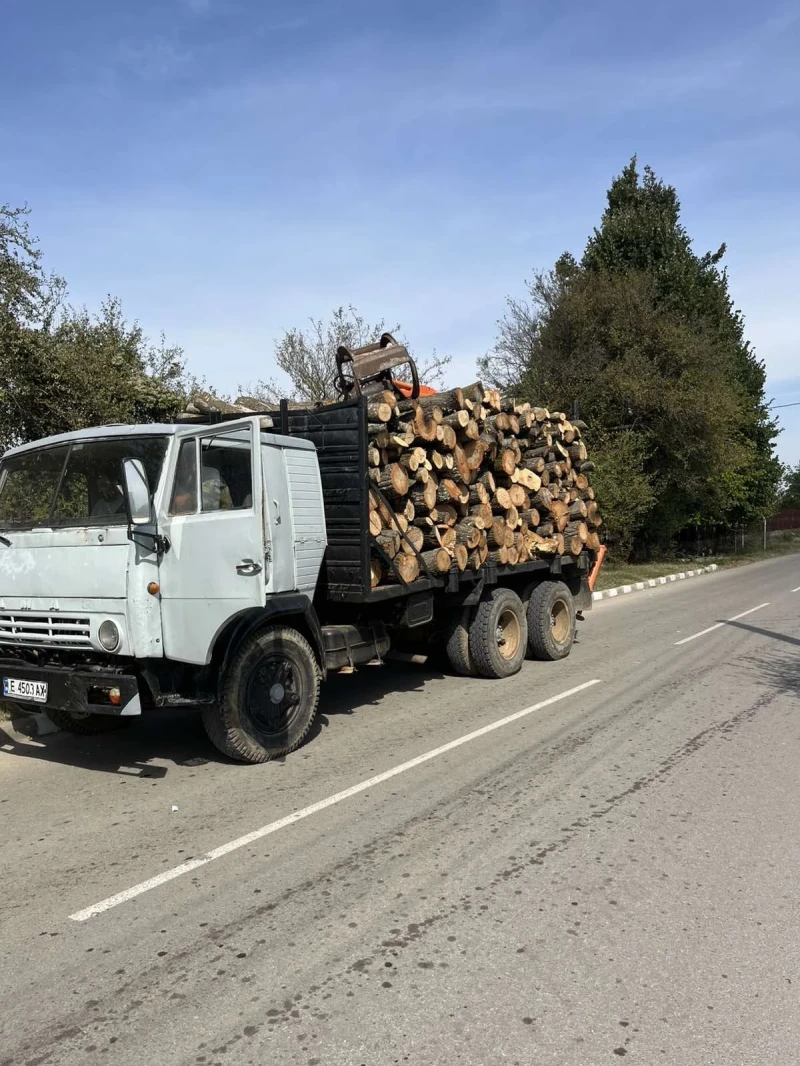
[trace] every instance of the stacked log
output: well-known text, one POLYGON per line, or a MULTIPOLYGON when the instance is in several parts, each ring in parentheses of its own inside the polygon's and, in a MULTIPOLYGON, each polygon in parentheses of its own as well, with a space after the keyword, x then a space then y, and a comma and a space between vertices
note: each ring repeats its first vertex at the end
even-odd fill
POLYGON ((602 522, 589 477, 594 465, 588 461, 581 421, 570 421, 565 414, 515 401, 477 383, 415 400, 395 398, 389 391, 370 398, 368 405, 369 476, 377 491, 370 492, 370 529, 376 549, 372 570, 372 586, 400 581, 390 562, 402 559, 402 580, 483 566, 488 560, 505 567, 556 554, 576 556, 600 547, 599 529, 602 522))
MULTIPOLYGON (((477 383, 413 400, 399 398, 391 391, 376 392, 367 398, 369 497, 369 530, 373 547, 370 562, 371 586, 415 581, 419 576, 439 576, 451 570, 480 569, 488 560, 500 566, 514 566, 532 559, 599 550, 601 518, 589 476, 593 469, 583 440, 584 422, 569 420, 565 414, 513 400, 477 383)), ((241 395, 233 404, 203 392, 195 392, 181 417, 183 421, 201 421, 214 411, 229 415, 261 413, 263 429, 273 426, 267 403, 241 395)))

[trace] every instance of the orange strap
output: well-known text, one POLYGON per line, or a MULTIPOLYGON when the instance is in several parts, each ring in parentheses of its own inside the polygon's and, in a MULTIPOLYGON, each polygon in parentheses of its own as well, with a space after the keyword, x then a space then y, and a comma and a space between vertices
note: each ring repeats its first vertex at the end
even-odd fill
POLYGON ((595 563, 589 576, 588 583, 590 591, 594 590, 595 583, 605 557, 607 549, 605 545, 602 545, 598 551, 595 563))
MULTIPOLYGON (((392 379, 392 383, 397 390, 405 397, 410 398, 413 390, 413 385, 392 379)), ((437 390, 425 385, 420 385, 419 396, 431 396, 436 394, 437 390)))

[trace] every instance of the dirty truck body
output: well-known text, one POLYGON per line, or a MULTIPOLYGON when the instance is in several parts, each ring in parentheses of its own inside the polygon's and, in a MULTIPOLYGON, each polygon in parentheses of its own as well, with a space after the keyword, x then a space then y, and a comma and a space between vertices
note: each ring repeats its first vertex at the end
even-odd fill
POLYGON ((266 432, 263 417, 251 416, 208 424, 103 427, 50 438, 6 452, 0 464, 0 673, 4 703, 46 712, 59 726, 83 734, 116 728, 147 710, 163 706, 200 705, 209 737, 226 755, 246 761, 261 761, 292 751, 306 738, 316 714, 321 681, 330 673, 382 661, 392 647, 407 655, 439 646, 459 673, 499 677, 518 671, 524 657, 559 658, 570 653, 577 611, 592 607, 587 578, 593 560, 589 553, 569 559, 557 556, 507 568, 488 563, 480 571, 452 572, 371 588, 368 493, 380 491, 368 479, 366 402, 360 398, 312 411, 280 408, 266 432))

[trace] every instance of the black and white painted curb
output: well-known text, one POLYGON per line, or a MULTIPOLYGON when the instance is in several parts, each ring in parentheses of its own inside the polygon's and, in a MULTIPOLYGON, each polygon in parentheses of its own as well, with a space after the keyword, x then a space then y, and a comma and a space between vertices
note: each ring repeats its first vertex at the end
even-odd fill
POLYGON ((622 595, 657 587, 681 580, 694 577, 718 570, 717 563, 709 566, 638 582, 600 591, 593 592, 592 596, 594 601, 609 599, 622 595))

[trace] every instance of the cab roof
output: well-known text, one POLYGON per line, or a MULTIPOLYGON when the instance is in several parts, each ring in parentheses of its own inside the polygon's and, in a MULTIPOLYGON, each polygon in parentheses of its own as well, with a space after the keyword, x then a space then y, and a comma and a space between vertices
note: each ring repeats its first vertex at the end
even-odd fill
MULTIPOLYGON (((226 429, 237 426, 251 419, 258 419, 260 415, 254 414, 232 422, 225 421, 211 424, 196 423, 166 424, 153 423, 137 425, 115 424, 89 428, 51 436, 8 449, 2 454, 1 459, 31 451, 60 444, 81 441, 148 436, 182 436, 200 431, 224 433, 226 429)), ((279 446, 301 449, 314 449, 313 443, 304 439, 261 431, 260 435, 262 442, 279 446)))

